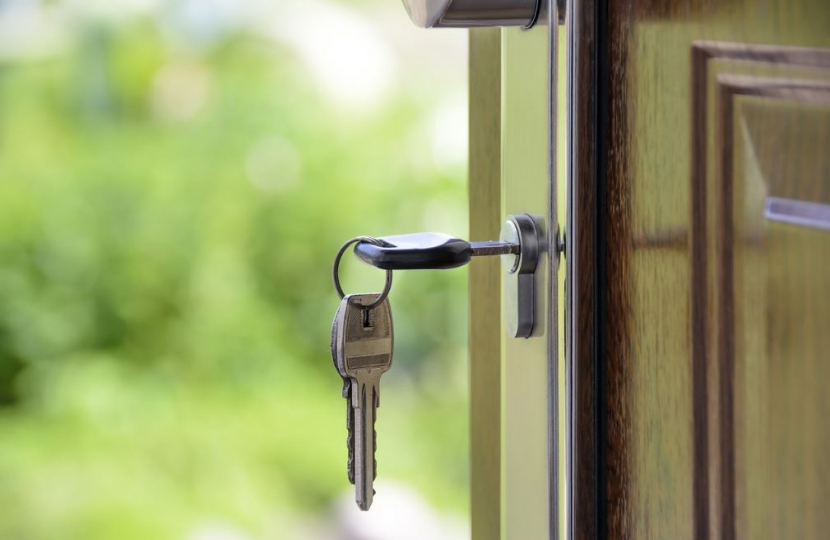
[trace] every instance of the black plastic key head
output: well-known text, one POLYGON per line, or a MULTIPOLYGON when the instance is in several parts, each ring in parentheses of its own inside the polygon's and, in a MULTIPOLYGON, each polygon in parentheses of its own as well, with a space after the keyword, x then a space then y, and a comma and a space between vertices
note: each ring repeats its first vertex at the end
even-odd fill
POLYGON ((356 244, 355 253, 361 260, 375 267, 387 270, 444 269, 454 268, 468 264, 474 252, 469 242, 440 233, 418 233, 405 235, 382 237, 383 246, 379 246, 364 242, 356 244))

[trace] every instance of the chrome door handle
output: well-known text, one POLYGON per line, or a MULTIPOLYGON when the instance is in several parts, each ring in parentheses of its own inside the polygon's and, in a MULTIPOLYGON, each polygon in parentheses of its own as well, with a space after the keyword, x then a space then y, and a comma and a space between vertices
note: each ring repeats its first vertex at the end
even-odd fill
POLYGON ((415 24, 424 28, 443 27, 460 28, 515 26, 531 27, 542 18, 547 9, 548 0, 402 0, 410 17, 415 24))

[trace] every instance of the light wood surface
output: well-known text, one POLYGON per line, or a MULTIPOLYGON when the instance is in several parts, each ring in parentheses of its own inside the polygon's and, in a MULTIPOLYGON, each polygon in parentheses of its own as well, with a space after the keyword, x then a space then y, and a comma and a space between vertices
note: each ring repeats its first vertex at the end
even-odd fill
MULTIPOLYGON (((470 324, 471 498, 472 538, 476 540, 499 540, 501 527, 500 512, 501 477, 500 468, 501 385, 500 366, 502 332, 501 325, 501 270, 499 258, 478 256, 469 266, 470 324)), ((470 30, 469 102, 470 110, 470 154, 469 175, 470 240, 492 240, 498 238, 501 222, 501 33, 498 28, 470 30)))
MULTIPOLYGON (((503 343, 502 370, 502 539, 548 539, 551 527, 550 436, 551 422, 549 404, 553 390, 550 386, 550 360, 548 339, 552 322, 548 311, 550 267, 547 251, 540 256, 535 283, 536 309, 533 336, 527 339, 506 339, 503 343)), ((540 25, 527 32, 517 28, 504 29, 502 37, 502 214, 532 214, 545 231, 551 231, 549 212, 550 193, 549 84, 550 65, 548 28, 540 25)))
POLYGON ((578 63, 574 79, 576 184, 572 195, 577 215, 595 217, 569 236, 580 274, 573 276, 577 303, 573 314, 577 408, 575 530, 579 538, 824 538, 828 529, 830 471, 826 465, 828 402, 822 385, 828 378, 828 231, 769 221, 763 208, 771 196, 825 204, 830 181, 825 162, 830 135, 822 89, 828 69, 822 59, 830 48, 830 11, 825 0, 636 1, 580 1, 575 23, 578 63))

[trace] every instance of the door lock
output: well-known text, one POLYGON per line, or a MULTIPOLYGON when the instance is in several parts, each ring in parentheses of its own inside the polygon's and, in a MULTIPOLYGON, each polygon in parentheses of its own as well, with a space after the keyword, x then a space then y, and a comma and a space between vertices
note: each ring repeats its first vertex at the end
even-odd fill
POLYGON ((526 214, 508 216, 503 226, 499 241, 470 242, 439 233, 420 233, 377 238, 375 242, 360 241, 355 244, 354 253, 363 261, 382 270, 450 269, 466 265, 475 256, 501 256, 505 272, 504 287, 506 330, 511 337, 530 337, 533 333, 536 317, 536 272, 541 253, 546 250, 544 227, 534 218, 526 214))

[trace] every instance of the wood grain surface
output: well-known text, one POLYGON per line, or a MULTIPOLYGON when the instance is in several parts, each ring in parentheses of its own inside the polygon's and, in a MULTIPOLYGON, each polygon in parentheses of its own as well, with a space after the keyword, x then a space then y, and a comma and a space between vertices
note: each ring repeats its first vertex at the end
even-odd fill
POLYGON ((830 472, 819 456, 828 441, 819 419, 830 417, 828 402, 818 382, 830 376, 827 329, 829 232, 772 222, 764 216, 764 202, 769 195, 816 202, 830 187, 822 159, 830 145, 820 87, 825 76, 824 58, 830 48, 830 11, 825 0, 643 1, 592 0, 574 3, 571 42, 576 45, 573 75, 573 214, 569 267, 575 305, 571 314, 575 406, 575 531, 578 538, 822 538, 828 529, 830 472))
MULTIPOLYGON (((501 288, 501 263, 497 257, 478 257, 471 264, 469 270, 470 334, 471 515, 472 537, 478 540, 498 540, 500 536, 501 452, 501 401, 500 352, 503 333, 501 329, 501 295, 493 293, 501 288)), ((490 240, 498 238, 501 220, 501 29, 477 29, 470 31, 469 99, 470 115, 470 155, 469 174, 470 240, 490 240)))
POLYGON ((568 82, 568 175, 569 203, 567 220, 566 261, 567 282, 566 325, 566 379, 569 409, 567 413, 571 433, 568 443, 568 497, 571 502, 569 519, 572 536, 577 539, 596 539, 600 532, 599 495, 604 486, 600 478, 599 406, 597 337, 600 333, 597 326, 597 238, 596 234, 597 212, 597 186, 598 126, 596 110, 598 99, 597 69, 598 5, 596 0, 570 2, 567 28, 569 49, 568 82))

